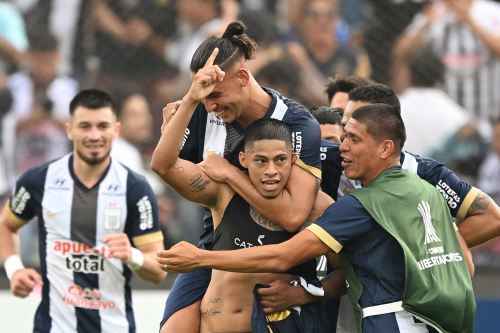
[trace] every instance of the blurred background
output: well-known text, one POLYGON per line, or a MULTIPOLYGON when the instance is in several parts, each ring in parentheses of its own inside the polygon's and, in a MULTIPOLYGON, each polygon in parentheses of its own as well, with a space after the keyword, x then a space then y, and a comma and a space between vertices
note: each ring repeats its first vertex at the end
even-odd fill
MULTIPOLYGON (((6 200, 17 177, 31 167, 51 160, 69 151, 70 146, 62 126, 68 117, 68 103, 79 89, 94 87, 108 91, 118 103, 122 132, 113 149, 113 156, 148 178, 158 198, 160 218, 167 248, 181 240, 196 242, 201 230, 201 208, 182 199, 149 171, 149 159, 160 134, 163 106, 182 97, 189 87, 189 65, 194 49, 209 36, 220 36, 229 22, 239 19, 247 25, 249 35, 259 44, 257 56, 248 65, 259 83, 275 89, 309 107, 330 105, 324 89, 329 77, 356 74, 392 86, 399 94, 408 134, 407 150, 443 162, 470 183, 480 188, 500 204, 500 2, 491 0, 155 0, 0 0, 0 198, 6 200), (471 23, 466 14, 469 10, 478 23, 471 23)), ((500 241, 494 240, 474 250, 476 269, 475 285, 477 297, 500 298, 497 287, 500 270, 500 241)), ((21 230, 23 262, 30 266, 39 266, 36 223, 31 223, 21 230)), ((163 285, 157 286, 135 280, 136 289, 169 288, 175 275, 171 275, 163 285)), ((0 274, 0 288, 9 288, 3 269, 0 274)), ((155 294, 164 299, 164 292, 155 294)))

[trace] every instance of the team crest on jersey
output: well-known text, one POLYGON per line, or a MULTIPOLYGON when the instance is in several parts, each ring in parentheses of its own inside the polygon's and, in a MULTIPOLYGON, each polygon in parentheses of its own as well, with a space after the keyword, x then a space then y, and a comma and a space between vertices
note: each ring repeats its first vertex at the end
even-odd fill
POLYGON ((421 201, 418 205, 418 210, 421 214, 425 229, 425 233, 424 244, 427 244, 435 242, 439 242, 441 241, 439 237, 437 235, 434 227, 432 223, 432 221, 429 202, 421 201))
POLYGON ((107 230, 116 230, 120 229, 121 225, 121 219, 122 213, 121 209, 117 208, 107 208, 105 209, 104 210, 104 228, 107 230))
POLYGON ((268 230, 273 231, 281 231, 285 230, 282 227, 275 223, 270 221, 259 213, 254 208, 250 206, 249 213, 250 211, 250 215, 255 223, 268 230))

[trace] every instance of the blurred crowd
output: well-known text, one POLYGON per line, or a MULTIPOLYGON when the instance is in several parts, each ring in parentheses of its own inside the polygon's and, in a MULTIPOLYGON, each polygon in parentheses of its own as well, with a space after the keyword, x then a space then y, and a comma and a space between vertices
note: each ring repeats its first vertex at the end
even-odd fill
MULTIPOLYGON (((478 186, 500 204, 500 55, 500 1, 485 0, 176 0, 0 0, 0 194, 5 199, 17 177, 29 168, 49 161, 69 151, 70 147, 64 129, 69 102, 79 89, 94 87, 107 91, 118 101, 122 135, 113 148, 113 156, 148 179, 156 192, 167 248, 179 240, 195 241, 201 227, 200 208, 182 199, 149 171, 149 159, 160 132, 162 106, 183 97, 190 84, 189 62, 196 47, 208 37, 220 35, 230 21, 240 20, 246 24, 249 34, 259 45, 257 56, 248 65, 261 85, 271 87, 311 108, 328 105, 325 85, 329 79, 354 74, 393 86, 400 96, 408 137, 406 147, 409 151, 441 161, 470 182, 478 186)), ((487 264, 500 266, 500 244, 487 244, 478 257, 487 264)), ((36 264, 36 244, 24 241, 23 258, 29 265, 36 264)), ((32 237, 37 225, 33 223, 21 231, 22 237, 32 237)))

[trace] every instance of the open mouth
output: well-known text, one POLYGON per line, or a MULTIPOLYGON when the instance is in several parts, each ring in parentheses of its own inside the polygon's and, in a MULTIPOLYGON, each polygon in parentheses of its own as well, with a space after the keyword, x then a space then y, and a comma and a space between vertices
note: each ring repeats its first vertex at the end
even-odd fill
POLYGON ((352 165, 352 160, 348 159, 343 157, 342 160, 341 165, 343 169, 344 167, 344 169, 350 165, 351 163, 352 165))
POLYGON ((275 191, 278 187, 280 183, 280 181, 278 180, 264 180, 266 181, 262 181, 263 186, 266 191, 275 191))

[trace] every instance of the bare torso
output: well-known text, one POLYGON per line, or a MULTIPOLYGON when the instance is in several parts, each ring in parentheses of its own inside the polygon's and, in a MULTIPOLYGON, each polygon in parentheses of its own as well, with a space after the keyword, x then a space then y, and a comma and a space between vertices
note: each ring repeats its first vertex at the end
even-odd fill
POLYGON ((210 284, 201 302, 200 313, 201 311, 201 322, 200 333, 234 333, 251 332, 251 318, 253 307, 253 289, 256 283, 266 284, 278 280, 282 280, 288 282, 297 277, 289 274, 253 273, 237 273, 213 270, 210 284))

